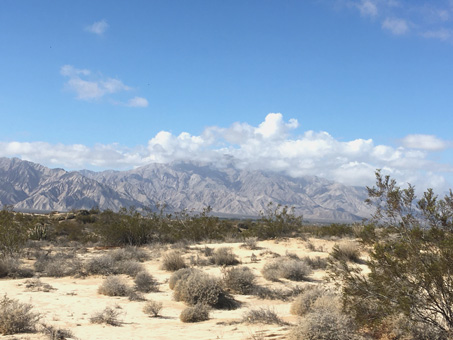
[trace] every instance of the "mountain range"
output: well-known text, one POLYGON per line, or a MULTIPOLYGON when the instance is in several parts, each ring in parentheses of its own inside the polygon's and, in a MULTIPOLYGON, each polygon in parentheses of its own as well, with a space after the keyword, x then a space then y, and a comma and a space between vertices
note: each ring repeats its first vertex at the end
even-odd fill
POLYGON ((117 210, 123 207, 135 206, 139 208, 146 207, 153 207, 158 203, 165 203, 169 211, 179 211, 186 209, 198 212, 210 205, 214 214, 221 216, 251 217, 258 216, 270 202, 294 207, 296 214, 302 214, 304 219, 326 221, 356 221, 370 216, 370 209, 364 202, 366 195, 365 188, 348 186, 314 176, 294 178, 280 173, 239 169, 233 166, 218 168, 213 164, 190 162, 178 162, 166 164, 151 164, 127 171, 109 171, 95 172, 87 170, 75 171, 66 171, 62 169, 51 169, 41 165, 16 158, 0 158, 0 205, 11 205, 17 210, 50 211, 68 211, 74 209, 87 209, 97 206, 102 210, 107 209, 117 210))

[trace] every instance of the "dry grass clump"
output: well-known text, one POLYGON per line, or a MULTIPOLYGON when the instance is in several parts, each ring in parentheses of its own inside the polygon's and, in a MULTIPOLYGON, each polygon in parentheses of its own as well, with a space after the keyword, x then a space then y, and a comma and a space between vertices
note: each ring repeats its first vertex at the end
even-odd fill
POLYGON ((243 248, 251 250, 255 250, 260 249, 258 246, 258 238, 256 237, 249 237, 245 239, 243 244, 240 245, 241 248, 243 248))
POLYGON ((278 317, 278 316, 275 311, 268 307, 266 308, 261 308, 250 310, 243 315, 243 317, 242 321, 245 322, 254 324, 258 323, 267 324, 276 324, 281 325, 285 323, 278 317))
POLYGON ((323 296, 328 296, 334 299, 334 295, 326 290, 326 289, 317 285, 315 286, 309 286, 300 294, 296 298, 291 305, 290 312, 295 315, 302 316, 306 314, 311 310, 313 305, 317 299, 323 296))
POLYGON ((323 269, 323 270, 327 268, 328 262, 326 258, 322 258, 319 256, 313 257, 315 258, 309 257, 308 256, 301 259, 311 268, 315 270, 318 269, 323 269))
POLYGON ((51 285, 47 283, 43 283, 39 278, 34 278, 36 279, 30 279, 25 281, 25 288, 26 286, 27 290, 34 291, 51 292, 49 291, 56 289, 51 286, 51 285))
POLYGON ((41 332, 46 335, 49 340, 62 340, 70 338, 70 339, 74 339, 74 337, 73 333, 69 330, 55 327, 50 325, 43 324, 41 325, 42 327, 41 332))
POLYGON ((181 252, 175 251, 171 251, 164 254, 164 255, 162 259, 162 266, 161 266, 163 270, 172 271, 176 271, 183 268, 186 268, 187 266, 183 258, 180 253, 181 252))
POLYGON ((104 310, 96 313, 90 317, 90 322, 92 323, 101 324, 105 323, 114 326, 120 326, 122 322, 118 319, 120 312, 110 307, 106 307, 104 310))
POLYGON ((147 302, 143 308, 143 311, 144 313, 153 317, 158 317, 163 307, 163 303, 151 300, 147 302))
POLYGON ((188 307, 181 312, 180 317, 181 322, 190 323, 205 321, 209 319, 209 307, 203 304, 197 304, 197 305, 190 307, 188 307))
POLYGON ((123 279, 117 276, 110 276, 106 278, 98 289, 98 293, 101 294, 109 296, 128 296, 131 290, 131 288, 125 283, 123 279))
POLYGON ((11 256, 4 256, 0 258, 0 278, 6 277, 13 278, 26 278, 31 277, 35 274, 32 269, 22 267, 22 263, 18 258, 11 256))
POLYGON ((187 277, 186 279, 177 281, 176 285, 174 287, 174 299, 177 301, 182 301, 190 305, 204 304, 219 309, 233 309, 238 307, 238 302, 234 298, 224 291, 219 280, 201 272, 194 272, 187 277))
POLYGON ((213 263, 220 266, 224 266, 235 265, 239 263, 235 254, 233 253, 231 248, 227 247, 223 247, 216 249, 212 255, 211 254, 210 261, 213 263))
POLYGON ((330 255, 335 259, 341 261, 360 262, 360 248, 356 241, 343 241, 341 243, 335 244, 330 255))
POLYGON ((33 306, 30 304, 22 303, 15 299, 11 299, 4 295, 0 302, 0 334, 4 335, 28 332, 32 332, 36 330, 36 325, 40 318, 40 314, 32 312, 33 306))
POLYGON ((292 299, 295 296, 299 295, 301 292, 301 288, 298 286, 294 287, 291 289, 283 289, 271 287, 256 286, 253 292, 254 295, 261 299, 288 301, 292 299))
POLYGON ((277 281, 281 278, 288 279, 294 281, 300 281, 307 280, 308 276, 312 271, 310 267, 302 260, 288 257, 278 257, 280 258, 273 259, 269 261, 263 266, 262 273, 264 278, 271 281, 277 281))
POLYGON ((201 271, 197 269, 193 268, 183 268, 176 271, 170 276, 169 283, 169 288, 173 290, 176 285, 178 281, 187 279, 190 275, 196 272, 201 273, 201 271))
POLYGON ((288 339, 293 340, 309 339, 312 340, 355 340, 364 339, 356 333, 356 328, 350 317, 342 313, 340 299, 335 297, 325 295, 320 297, 313 303, 309 312, 305 314, 303 318, 300 319, 298 324, 292 329, 288 336, 288 339))
POLYGON ((250 268, 246 267, 236 267, 224 270, 223 275, 223 282, 225 286, 230 292, 238 294, 250 294, 254 291, 255 287, 256 276, 253 273, 250 268))
POLYGON ((146 271, 141 271, 136 275, 134 280, 135 286, 135 288, 137 291, 145 293, 158 291, 158 286, 157 282, 151 274, 146 271))

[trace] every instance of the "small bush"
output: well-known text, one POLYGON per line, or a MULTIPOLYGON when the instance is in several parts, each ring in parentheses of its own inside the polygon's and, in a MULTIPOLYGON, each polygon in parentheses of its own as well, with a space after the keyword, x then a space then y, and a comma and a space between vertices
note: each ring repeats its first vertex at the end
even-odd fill
POLYGON ((223 282, 226 288, 233 293, 240 294, 250 294, 254 291, 255 285, 256 277, 251 270, 247 267, 242 267, 238 268, 233 268, 225 270, 224 273, 223 282))
POLYGON ((326 269, 328 264, 328 263, 327 259, 317 256, 314 258, 309 257, 307 256, 302 259, 309 267, 315 270, 318 269, 326 269))
POLYGON ((180 269, 185 268, 187 267, 184 260, 181 255, 178 251, 171 251, 163 255, 162 269, 169 271, 176 271, 180 269))
POLYGON ((243 318, 243 322, 251 323, 253 324, 257 323, 270 324, 276 324, 280 325, 284 323, 283 322, 277 315, 274 310, 273 310, 269 308, 258 308, 260 309, 256 309, 250 310, 244 314, 243 318))
POLYGON ((360 251, 359 246, 356 242, 352 241, 343 241, 343 242, 336 244, 333 248, 331 254, 332 257, 337 260, 342 261, 360 262, 360 251))
POLYGON ((30 304, 22 303, 14 299, 10 299, 5 295, 0 301, 0 333, 4 335, 19 333, 30 332, 35 331, 36 325, 40 318, 40 314, 32 312, 33 306, 30 304))
POLYGON ((198 272, 194 272, 185 279, 177 282, 174 288, 174 297, 176 301, 182 301, 190 305, 204 304, 215 308, 224 309, 235 309, 239 304, 228 294, 222 288, 219 280, 211 277, 203 273, 198 272))
POLYGON ((142 264, 134 260, 124 260, 126 261, 121 261, 116 264, 115 271, 116 274, 123 274, 127 275, 131 277, 135 277, 138 273, 144 271, 144 268, 142 264))
POLYGON ((50 292, 50 291, 55 289, 50 284, 44 283, 39 279, 29 279, 24 282, 27 289, 31 291, 37 291, 50 292))
POLYGON ((106 254, 105 255, 97 256, 92 258, 86 262, 84 266, 85 270, 88 275, 110 275, 115 274, 116 270, 115 269, 115 261, 113 256, 106 254))
POLYGON ((0 257, 0 278, 4 277, 15 278, 27 278, 31 277, 35 274, 32 269, 22 267, 21 262, 18 258, 11 256, 0 257))
POLYGON ((42 253, 38 254, 38 255, 34 265, 35 270, 45 276, 52 277, 60 277, 76 275, 78 273, 80 273, 82 266, 82 262, 77 258, 77 254, 74 252, 67 253, 61 252, 52 255, 49 253, 42 253))
POLYGON ((197 269, 193 268, 183 268, 174 272, 171 276, 169 280, 169 288, 173 290, 175 286, 179 280, 184 280, 192 274, 196 272, 201 273, 201 271, 197 269))
POLYGON ((287 301, 291 299, 300 293, 300 288, 297 286, 292 289, 282 290, 284 289, 266 287, 260 286, 256 286, 253 292, 253 294, 257 296, 258 298, 263 299, 276 300, 287 301))
POLYGON ((226 247, 222 247, 215 250, 211 257, 211 262, 217 265, 223 266, 234 265, 238 264, 239 262, 236 257, 236 255, 232 252, 231 248, 226 247))
POLYGON ((355 326, 349 316, 342 313, 341 308, 341 301, 337 298, 333 298, 330 296, 321 296, 313 303, 311 311, 301 318, 298 325, 296 325, 290 333, 288 339, 293 340, 307 339, 314 340, 358 340, 363 338, 355 332, 355 326))
POLYGON ((123 261, 132 260, 136 261, 143 262, 149 259, 149 253, 145 250, 142 248, 134 246, 126 246, 125 248, 117 249, 111 252, 111 255, 115 261, 123 261))
POLYGON ((98 293, 101 294, 109 296, 128 296, 130 289, 124 282, 120 277, 114 276, 110 276, 106 278, 102 284, 98 289, 98 293))
MULTIPOLYGON (((318 286, 309 286, 305 291, 298 295, 291 305, 290 312, 295 315, 302 316, 306 314, 311 311, 312 307, 316 300, 322 296, 326 295, 327 293, 325 289, 318 286)), ((328 296, 332 296, 331 294, 328 296)))
POLYGON ((240 248, 245 248, 251 250, 255 250, 259 249, 258 244, 257 246, 258 238, 256 237, 249 237, 247 238, 246 238, 243 244, 241 244, 240 248))
POLYGON ((146 299, 142 292, 135 291, 131 289, 128 293, 128 299, 131 301, 146 301, 146 299))
POLYGON ((134 280, 135 285, 135 289, 138 291, 145 293, 156 291, 158 290, 157 286, 157 282, 153 277, 153 276, 146 271, 140 271, 136 276, 134 280))
POLYGON ((294 281, 299 281, 306 280, 308 276, 312 271, 310 267, 302 260, 299 260, 287 257, 281 257, 272 260, 268 262, 263 266, 262 273, 264 278, 271 281, 277 281, 281 278, 288 279, 294 281))
POLYGON ((73 334, 70 330, 58 328, 56 328, 53 326, 42 324, 42 328, 41 332, 45 334, 49 340, 62 340, 70 338, 74 338, 73 334))
POLYGON ((180 315, 180 319, 182 322, 189 323, 205 321, 209 319, 209 307, 205 305, 201 304, 196 305, 191 307, 188 307, 182 311, 180 315))
POLYGON ((114 326, 120 326, 122 322, 118 319, 120 312, 110 307, 106 307, 104 310, 94 314, 94 315, 90 317, 90 322, 92 323, 101 324, 103 323, 108 324, 114 326))
POLYGON ((163 306, 161 302, 153 301, 151 300, 146 303, 143 309, 143 311, 144 313, 153 317, 155 317, 159 316, 160 311, 162 310, 163 306))

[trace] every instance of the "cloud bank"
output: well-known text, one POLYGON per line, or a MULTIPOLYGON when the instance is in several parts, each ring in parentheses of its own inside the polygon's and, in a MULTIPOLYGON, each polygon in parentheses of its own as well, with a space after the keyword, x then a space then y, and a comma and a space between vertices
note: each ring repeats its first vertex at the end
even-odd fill
POLYGON ((106 145, 100 144, 90 147, 80 144, 68 145, 39 142, 0 142, 0 156, 9 157, 15 156, 53 167, 63 167, 71 169, 127 169, 151 163, 165 163, 175 161, 193 161, 212 162, 221 167, 225 166, 283 172, 294 177, 313 175, 338 181, 350 185, 372 185, 374 181, 374 172, 378 167, 403 182, 409 182, 423 188, 432 187, 441 191, 448 187, 444 174, 453 172, 452 167, 429 160, 429 152, 447 148, 450 144, 430 135, 410 135, 402 139, 401 146, 377 145, 370 139, 358 139, 347 141, 339 141, 327 132, 308 130, 299 135, 294 134, 300 123, 294 119, 285 121, 281 113, 269 113, 261 124, 255 127, 246 123, 237 122, 226 128, 214 126, 206 128, 200 136, 184 132, 177 135, 162 130, 149 140, 147 144, 133 148, 127 148, 117 144, 106 145))

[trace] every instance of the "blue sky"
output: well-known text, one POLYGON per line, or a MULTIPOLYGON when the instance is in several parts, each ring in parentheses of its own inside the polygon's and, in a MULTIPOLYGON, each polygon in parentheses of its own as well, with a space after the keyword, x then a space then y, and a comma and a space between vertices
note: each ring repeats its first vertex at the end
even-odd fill
POLYGON ((241 167, 283 171, 293 176, 317 175, 354 185, 373 185, 374 169, 381 168, 403 182, 444 190, 452 184, 453 157, 451 132, 453 119, 453 1, 353 0, 281 0, 87 1, 3 1, 0 5, 0 156, 22 158, 49 166, 70 169, 127 169, 153 162, 191 159, 225 164, 232 162, 241 167))

